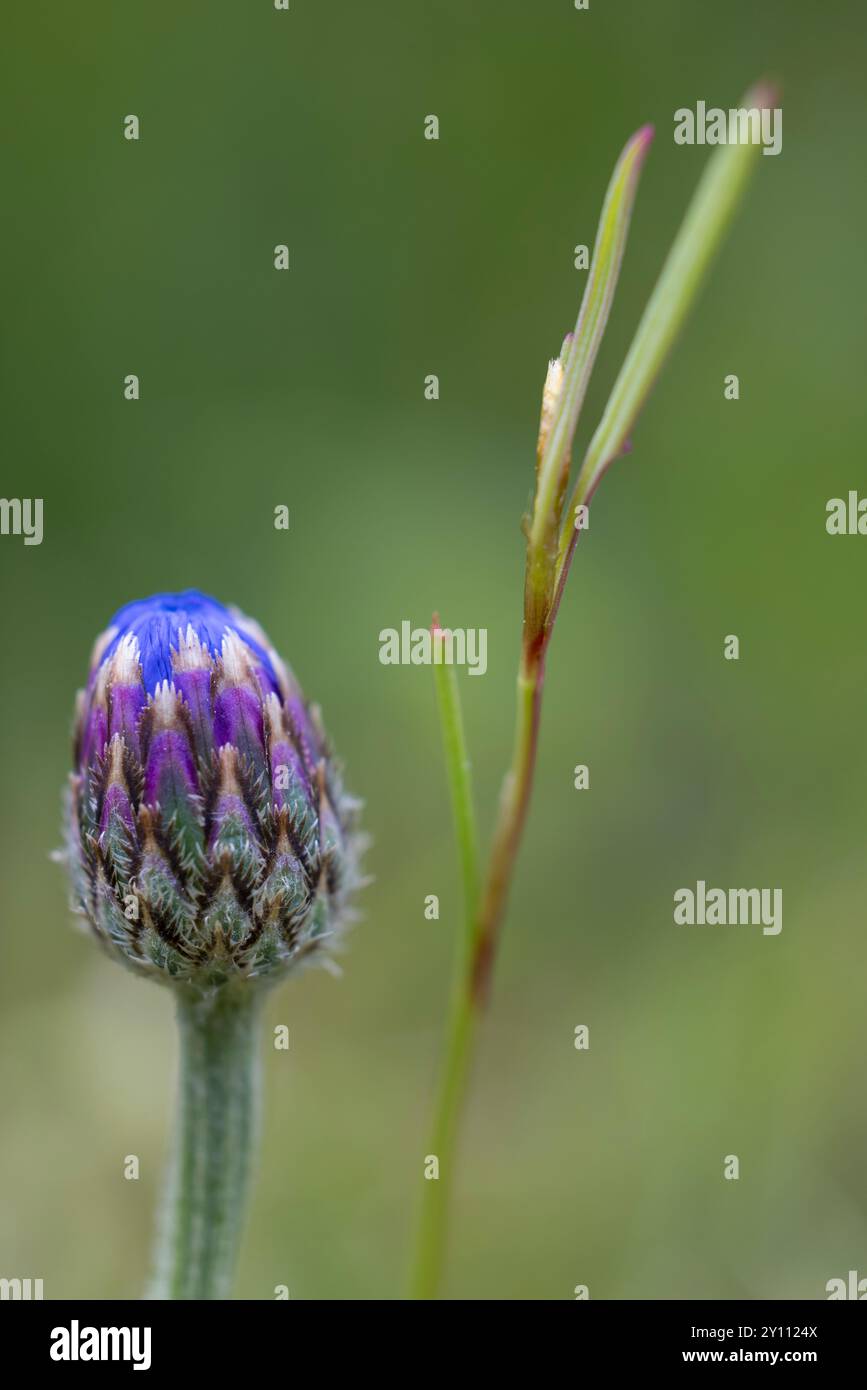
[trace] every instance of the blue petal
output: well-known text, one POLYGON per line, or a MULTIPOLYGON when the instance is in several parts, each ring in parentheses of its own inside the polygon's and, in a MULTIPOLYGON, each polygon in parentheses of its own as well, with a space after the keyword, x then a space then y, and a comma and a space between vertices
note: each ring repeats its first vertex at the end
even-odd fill
POLYGON ((181 593, 163 593, 125 604, 112 618, 109 627, 116 627, 118 632, 102 655, 102 661, 111 656, 125 634, 133 633, 138 640, 144 684, 149 694, 153 694, 159 682, 172 679, 171 648, 177 648, 179 628, 185 632, 189 623, 213 656, 219 655, 226 628, 233 629, 255 653, 277 686, 277 677, 266 651, 246 630, 241 629, 229 609, 213 598, 196 590, 188 590, 181 593))

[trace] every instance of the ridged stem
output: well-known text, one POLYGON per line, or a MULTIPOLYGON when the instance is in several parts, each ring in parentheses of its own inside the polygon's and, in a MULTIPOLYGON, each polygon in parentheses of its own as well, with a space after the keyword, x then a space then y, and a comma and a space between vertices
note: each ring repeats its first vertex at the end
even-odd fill
POLYGON ((160 1220, 157 1272, 149 1297, 185 1301, 224 1299, 230 1296, 247 1201, 252 1160, 257 1142, 260 1080, 259 1029, 261 990, 223 986, 207 997, 179 995, 177 1009, 180 1039, 179 1094, 174 1144, 160 1220))

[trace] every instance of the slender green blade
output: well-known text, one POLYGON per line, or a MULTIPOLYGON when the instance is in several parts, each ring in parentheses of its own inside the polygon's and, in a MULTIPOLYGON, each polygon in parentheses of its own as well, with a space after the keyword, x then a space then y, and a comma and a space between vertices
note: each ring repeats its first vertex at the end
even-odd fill
POLYGON ((433 667, 453 816, 464 890, 467 939, 471 933, 478 897, 478 840, 474 808, 470 762, 467 751, 457 679, 454 666, 443 661, 442 630, 436 617, 432 623, 433 647, 433 667))
POLYGON ((539 550, 544 546, 553 521, 555 530, 560 520, 555 508, 563 490, 575 430, 607 322, 619 274, 640 172, 653 136, 653 127, 644 125, 627 143, 612 174, 601 213, 591 265, 572 341, 564 363, 564 375, 554 415, 540 461, 530 537, 531 548, 539 550))
MULTIPOLYGON (((709 160, 644 313, 582 465, 563 525, 560 568, 573 547, 575 535, 572 523, 575 506, 590 497, 607 465, 624 451, 636 419, 695 298, 709 264, 732 219, 760 153, 759 144, 721 145, 709 160)), ((777 97, 769 85, 760 85, 749 92, 741 105, 759 109, 772 106, 777 97)))
POLYGON ((436 1180, 422 1182, 417 1235, 410 1278, 410 1296, 414 1299, 435 1299, 441 1281, 445 1249, 446 1224, 455 1163, 455 1148, 460 1110, 466 1088, 476 1021, 472 993, 472 963, 479 885, 478 850, 470 767, 466 746, 458 686, 454 666, 443 662, 442 628, 436 615, 432 623, 434 674, 455 829, 463 879, 465 903, 464 931, 459 949, 455 950, 450 1008, 428 1152, 437 1159, 440 1169, 436 1180))

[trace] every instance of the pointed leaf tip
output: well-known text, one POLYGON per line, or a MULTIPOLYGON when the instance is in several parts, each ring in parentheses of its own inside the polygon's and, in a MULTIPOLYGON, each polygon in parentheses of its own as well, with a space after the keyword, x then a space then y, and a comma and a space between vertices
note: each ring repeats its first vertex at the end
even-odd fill
POLYGON ((781 88, 779 83, 771 78, 762 78, 749 90, 743 100, 743 105, 748 108, 771 109, 778 105, 781 97, 781 88))

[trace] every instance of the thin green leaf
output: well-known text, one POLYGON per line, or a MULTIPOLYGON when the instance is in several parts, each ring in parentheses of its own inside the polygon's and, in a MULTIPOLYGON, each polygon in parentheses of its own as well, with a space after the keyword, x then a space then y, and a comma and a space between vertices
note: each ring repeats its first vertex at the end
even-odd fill
POLYGON ((591 265, 573 338, 564 363, 564 375, 539 467, 530 538, 531 547, 539 551, 545 544, 553 521, 556 530, 558 522, 556 504, 564 486, 574 434, 609 314, 618 278, 640 171, 653 136, 653 127, 644 125, 627 143, 612 174, 601 213, 591 265))
POLYGON ((458 850, 460 860, 465 900, 466 936, 470 936, 478 900, 478 841, 473 798, 470 761, 467 752, 458 684, 454 666, 437 659, 438 651, 442 658, 441 639, 437 634, 443 632, 437 618, 432 624, 435 685, 458 850))
MULTIPOLYGON (((574 547, 576 535, 573 523, 575 507, 591 497, 607 465, 626 449, 634 423, 701 284, 706 269, 732 219, 761 151, 758 144, 734 144, 719 147, 709 160, 644 313, 582 465, 566 517, 561 538, 558 583, 574 547)), ((741 105, 759 109, 772 106, 777 97, 771 88, 763 84, 749 92, 741 105)))

